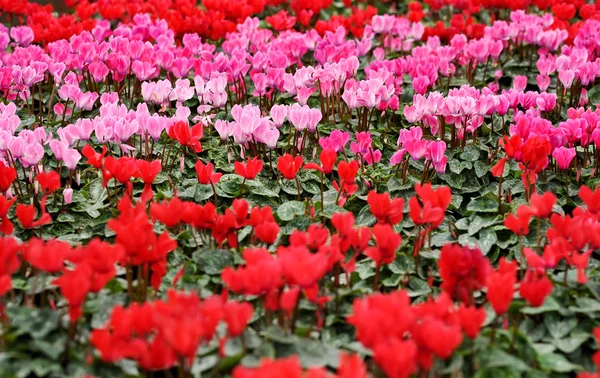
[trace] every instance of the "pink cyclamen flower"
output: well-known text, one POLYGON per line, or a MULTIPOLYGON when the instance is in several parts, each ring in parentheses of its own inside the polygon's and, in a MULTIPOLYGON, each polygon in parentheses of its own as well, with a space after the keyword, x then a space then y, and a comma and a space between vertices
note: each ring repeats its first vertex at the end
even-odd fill
POLYGON ((568 69, 563 71, 559 72, 558 76, 559 80, 562 84, 565 89, 569 89, 571 87, 575 77, 575 74, 573 70, 568 69))
POLYGON ((66 204, 70 204, 72 202, 73 190, 72 188, 67 188, 63 190, 63 195, 64 201, 66 204))
POLYGON ((542 75, 540 74, 536 76, 536 81, 540 91, 546 91, 549 86, 551 82, 551 80, 549 76, 547 75, 542 75))
POLYGON ((295 104, 288 108, 288 118, 294 127, 299 131, 307 130, 310 132, 315 132, 317 125, 321 119, 322 115, 320 110, 315 108, 311 108, 306 105, 302 106, 298 104, 295 104))
POLYGON ((576 154, 575 148, 559 147, 553 151, 552 155, 555 159, 560 169, 564 170, 568 169, 572 161, 576 154))
POLYGON ((403 148, 394 153, 390 159, 390 164, 393 166, 397 165, 401 163, 402 163, 406 150, 403 148))
POLYGON ((14 27, 10 29, 10 37, 18 44, 24 47, 26 47, 33 42, 34 38, 34 32, 30 27, 26 26, 17 26, 19 27, 14 27))
POLYGON ((414 77, 412 84, 414 89, 416 93, 421 94, 425 94, 430 83, 428 76, 419 76, 415 78, 414 77))
POLYGON ((434 167, 437 173, 442 174, 445 172, 447 162, 447 158, 444 154, 446 150, 446 143, 443 141, 439 141, 435 142, 430 142, 427 147, 427 157, 431 159, 433 167, 434 167))
POLYGON ((96 61, 89 64, 88 69, 93 78, 95 82, 99 82, 103 81, 108 74, 109 73, 109 69, 104 63, 100 61, 96 61))
POLYGON ((339 152, 343 150, 350 139, 350 133, 346 132, 343 132, 339 130, 333 130, 328 137, 321 137, 319 140, 319 145, 324 149, 328 149, 336 151, 334 152, 339 152))
POLYGON ((513 82, 513 86, 516 91, 523 92, 525 89, 527 85, 527 76, 517 75, 516 77, 515 75, 513 82))
POLYGON ((39 143, 34 142, 26 145, 23 150, 23 154, 20 160, 24 167, 27 167, 36 165, 40 162, 44 155, 44 150, 43 146, 39 143))
POLYGON ((288 114, 288 106, 286 105, 275 105, 271 108, 270 113, 271 119, 272 119, 275 126, 280 127, 283 125, 288 114))
POLYGON ((372 146, 372 138, 370 132, 360 132, 356 134, 357 142, 352 142, 350 146, 351 151, 358 156, 359 154, 362 158, 368 164, 372 164, 375 162, 380 162, 382 154, 380 150, 374 150, 372 146))

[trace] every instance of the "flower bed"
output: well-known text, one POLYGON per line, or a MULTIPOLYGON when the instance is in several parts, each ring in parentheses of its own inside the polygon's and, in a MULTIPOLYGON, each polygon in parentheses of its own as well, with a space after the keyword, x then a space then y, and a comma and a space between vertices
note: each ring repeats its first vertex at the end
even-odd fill
POLYGON ((67 1, 73 13, 57 15, 50 6, 14 0, 0 2, 7 24, 0 32, 0 377, 337 377, 341 378, 450 376, 597 377, 600 306, 599 250, 600 236, 599 142, 600 138, 600 7, 580 1, 428 1, 407 4, 293 0, 181 1, 67 1))

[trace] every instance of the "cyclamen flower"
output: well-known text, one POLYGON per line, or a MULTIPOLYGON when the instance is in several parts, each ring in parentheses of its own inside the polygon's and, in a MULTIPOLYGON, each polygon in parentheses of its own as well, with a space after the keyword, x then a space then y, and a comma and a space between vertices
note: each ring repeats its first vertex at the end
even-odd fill
POLYGON ((26 47, 34 41, 34 33, 32 29, 28 26, 18 26, 10 28, 10 37, 18 44, 24 47, 26 47))
POLYGON ((576 150, 573 148, 559 147, 552 152, 552 155, 556 161, 559 168, 563 170, 567 170, 570 166, 571 162, 576 155, 576 150))
POLYGON ((350 139, 350 133, 341 131, 336 129, 332 131, 328 137, 319 137, 319 145, 324 149, 329 149, 334 151, 339 152, 343 150, 350 139))
POLYGON ((281 127, 285 121, 285 120, 288 115, 288 106, 284 105, 275 105, 271 108, 270 113, 270 115, 272 120, 276 127, 281 127))
POLYGON ((427 147, 427 153, 426 155, 428 159, 431 159, 433 167, 434 167, 437 173, 442 174, 446 171, 447 158, 444 154, 446 150, 446 143, 443 141, 439 141, 437 142, 430 142, 427 147))
POLYGON ((380 150, 374 150, 372 147, 372 138, 370 132, 360 132, 356 134, 357 142, 352 142, 350 146, 351 151, 356 155, 360 155, 363 160, 368 164, 372 164, 375 162, 380 162, 382 154, 380 150))
POLYGON ((288 153, 283 156, 279 157, 277 167, 284 177, 289 180, 293 180, 296 176, 297 172, 299 171, 302 166, 303 162, 302 156, 298 155, 294 157, 288 153))
POLYGON ((168 102, 171 93, 173 89, 172 88, 170 81, 165 79, 155 82, 143 82, 141 85, 142 96, 144 101, 162 105, 168 102))
POLYGON ((451 296, 466 304, 472 304, 473 300, 473 293, 484 288, 486 283, 487 276, 491 268, 488 260, 484 257, 479 249, 473 249, 466 247, 462 247, 457 244, 447 244, 442 248, 440 257, 438 264, 443 282, 441 288, 451 296))
POLYGON ((251 141, 265 144, 271 148, 275 148, 280 133, 271 120, 266 117, 261 117, 260 109, 256 106, 252 105, 247 105, 243 107, 239 105, 235 105, 232 109, 233 122, 228 122, 219 120, 215 122, 215 128, 223 141, 232 136, 237 144, 245 145, 251 141))
POLYGON ((310 108, 306 105, 302 106, 298 104, 294 104, 288 109, 288 113, 287 115, 289 120, 295 128, 299 131, 307 130, 312 133, 316 131, 317 125, 321 119, 322 115, 320 110, 315 108, 310 108))
POLYGON ((519 294, 533 307, 537 307, 542 306, 546 298, 553 291, 553 285, 552 283, 543 270, 535 269, 529 269, 524 278, 520 283, 519 294))
POLYGON ((487 279, 487 285, 488 289, 487 294, 487 298, 497 315, 502 315, 507 311, 514 295, 514 286, 516 282, 517 262, 513 260, 509 262, 503 257, 500 261, 498 270, 494 271, 487 279))
POLYGON ((198 182, 203 185, 210 184, 216 184, 222 176, 222 173, 212 172, 214 171, 214 167, 212 163, 205 164, 200 160, 196 163, 195 168, 198 178, 198 182))

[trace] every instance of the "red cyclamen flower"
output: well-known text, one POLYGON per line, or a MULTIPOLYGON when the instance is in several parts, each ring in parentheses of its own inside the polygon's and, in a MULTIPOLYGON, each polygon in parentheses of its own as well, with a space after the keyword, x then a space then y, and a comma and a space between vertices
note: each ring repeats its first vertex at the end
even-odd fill
POLYGON ((303 162, 303 158, 299 155, 295 156, 295 157, 289 154, 285 154, 284 156, 279 157, 277 167, 284 177, 289 180, 293 180, 296 176, 297 172, 299 171, 302 166, 303 162))
POLYGON ((253 180, 263 168, 263 161, 257 157, 249 158, 245 163, 237 162, 234 163, 234 168, 236 173, 242 177, 247 180, 253 180))

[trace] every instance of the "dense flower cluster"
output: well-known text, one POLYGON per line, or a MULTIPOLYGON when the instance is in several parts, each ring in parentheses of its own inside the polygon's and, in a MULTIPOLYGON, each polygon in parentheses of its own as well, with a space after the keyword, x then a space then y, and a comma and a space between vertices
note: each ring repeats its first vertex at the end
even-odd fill
POLYGON ((39 361, 49 357, 52 369, 96 375, 176 376, 186 378, 200 374, 238 378, 267 376, 363 378, 370 376, 408 377, 430 375, 553 375, 580 372, 597 332, 597 252, 600 248, 600 189, 596 187, 600 158, 600 113, 597 84, 600 79, 600 7, 577 0, 427 0, 408 4, 326 0, 146 1, 99 0, 65 1, 74 13, 65 15, 26 0, 0 2, 10 27, 0 26, 0 349, 4 358, 0 376, 38 376, 39 365, 19 362, 23 355, 39 361))

